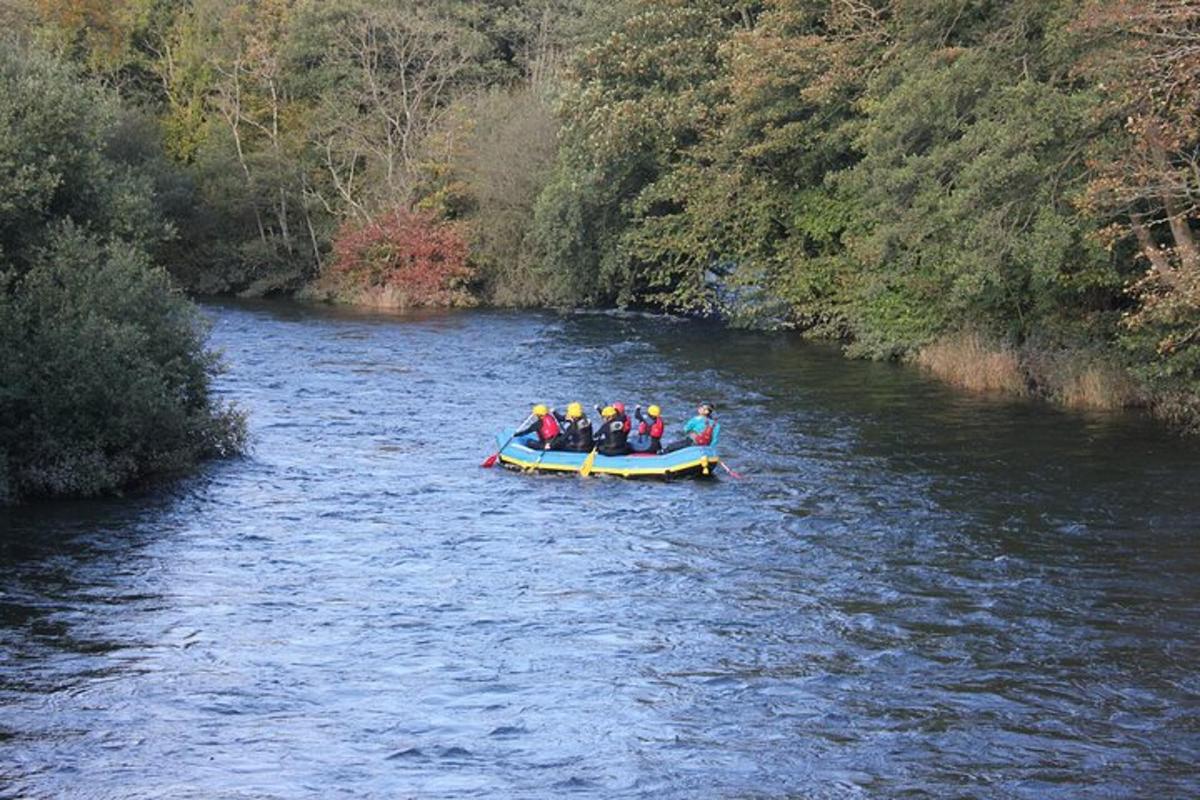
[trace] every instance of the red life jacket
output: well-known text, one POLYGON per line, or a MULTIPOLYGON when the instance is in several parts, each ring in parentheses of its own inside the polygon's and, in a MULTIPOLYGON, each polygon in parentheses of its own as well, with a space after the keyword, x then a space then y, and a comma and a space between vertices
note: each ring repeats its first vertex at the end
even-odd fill
POLYGON ((714 423, 710 418, 702 432, 693 435, 693 440, 696 445, 702 446, 706 446, 711 443, 714 429, 714 423))
POLYGON ((553 414, 546 414, 541 417, 538 433, 539 439, 543 442, 547 442, 553 439, 559 434, 560 430, 558 423, 553 414))
POLYGON ((654 418, 653 424, 649 424, 644 421, 640 422, 638 431, 639 435, 645 435, 649 434, 650 438, 660 439, 663 434, 665 425, 661 417, 654 418))

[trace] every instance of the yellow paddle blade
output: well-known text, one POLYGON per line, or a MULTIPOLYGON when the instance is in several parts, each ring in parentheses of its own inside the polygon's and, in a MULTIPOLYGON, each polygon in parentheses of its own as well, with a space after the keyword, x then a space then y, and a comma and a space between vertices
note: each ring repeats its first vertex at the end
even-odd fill
POLYGON ((585 459, 580 469, 580 475, 584 477, 589 476, 592 470, 594 461, 597 454, 597 450, 593 449, 585 459))

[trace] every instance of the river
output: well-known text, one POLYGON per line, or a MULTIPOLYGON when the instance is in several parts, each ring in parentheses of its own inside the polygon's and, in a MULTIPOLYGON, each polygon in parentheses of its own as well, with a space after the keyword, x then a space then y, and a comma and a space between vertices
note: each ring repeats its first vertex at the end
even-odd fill
POLYGON ((619 315, 474 312, 394 318, 266 303, 205 306, 228 367, 218 389, 249 412, 254 446, 249 457, 207 465, 198 475, 121 499, 33 506, 0 516, 0 798, 550 798, 1083 798, 1200 796, 1200 479, 1195 448, 1137 415, 1080 415, 1029 402, 960 395, 904 367, 847 361, 835 351, 783 336, 728 332, 699 323, 619 315), (657 402, 675 427, 700 398, 717 403, 724 456, 746 478, 660 483, 519 474, 479 468, 493 430, 522 418, 533 400, 657 402))

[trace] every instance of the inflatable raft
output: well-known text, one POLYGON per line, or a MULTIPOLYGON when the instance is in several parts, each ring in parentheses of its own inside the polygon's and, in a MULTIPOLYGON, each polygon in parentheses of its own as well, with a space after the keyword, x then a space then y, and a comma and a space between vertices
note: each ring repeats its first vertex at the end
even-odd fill
MULTIPOLYGON (((596 455, 590 473, 632 478, 658 477, 663 478, 710 476, 719 463, 716 447, 717 436, 715 431, 712 444, 707 446, 693 446, 662 455, 634 454, 623 456, 596 455)), ((514 429, 508 429, 497 433, 496 438, 500 463, 511 469, 553 472, 579 473, 589 454, 580 452, 546 451, 536 448, 536 433, 508 441, 514 429)))

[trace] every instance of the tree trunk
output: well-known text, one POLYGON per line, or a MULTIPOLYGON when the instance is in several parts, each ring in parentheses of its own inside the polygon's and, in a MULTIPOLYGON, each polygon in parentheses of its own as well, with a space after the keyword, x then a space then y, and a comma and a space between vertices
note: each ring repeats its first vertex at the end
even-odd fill
MULTIPOLYGON (((254 183, 244 151, 241 135, 240 124, 242 116, 241 109, 240 64, 235 64, 231 77, 233 81, 233 98, 231 106, 227 105, 222 111, 230 127, 234 140, 236 153, 245 177, 255 218, 261 241, 265 244, 267 240, 266 232, 258 205, 257 199, 254 195, 254 183)), ((226 98, 227 104, 230 98, 226 98)))
MULTIPOLYGON (((1197 245, 1186 214, 1180 211, 1174 197, 1172 197, 1169 188, 1163 192, 1162 199, 1167 214, 1167 218, 1176 246, 1181 267, 1188 272, 1194 272, 1200 268, 1200 249, 1197 245)), ((1152 124, 1147 131, 1147 138, 1154 161, 1164 184, 1169 187, 1172 169, 1158 127, 1152 124)))
POLYGON ((315 192, 311 193, 306 175, 301 172, 301 200, 300 205, 312 248, 316 274, 320 273, 323 267, 319 246, 309 209, 309 196, 318 196, 315 192))
POLYGON ((294 253, 294 249, 290 234, 288 222, 288 217, 287 196, 285 187, 279 187, 280 201, 278 215, 281 234, 286 249, 289 254, 294 253))
POLYGON ((1171 266, 1165 252, 1154 243, 1140 215, 1135 214, 1130 216, 1132 227, 1143 253, 1150 262, 1153 270, 1174 285, 1176 278, 1175 271, 1171 266))

